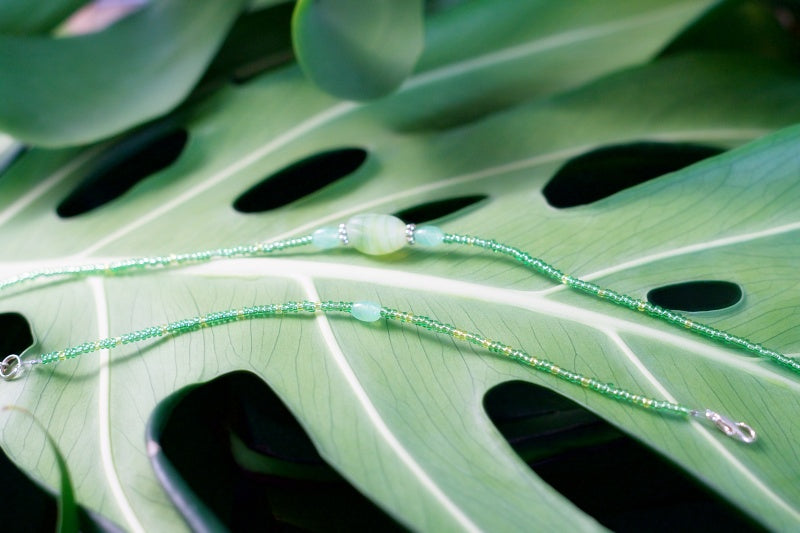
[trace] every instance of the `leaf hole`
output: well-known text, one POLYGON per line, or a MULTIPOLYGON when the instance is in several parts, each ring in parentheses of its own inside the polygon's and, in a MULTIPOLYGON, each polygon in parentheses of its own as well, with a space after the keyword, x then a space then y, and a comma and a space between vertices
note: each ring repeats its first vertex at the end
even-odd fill
POLYGON ((147 438, 151 445, 151 458, 158 477, 180 512, 193 530, 270 531, 322 530, 361 531, 401 531, 402 527, 361 494, 324 461, 299 423, 271 388, 252 373, 240 371, 221 376, 207 383, 188 387, 170 396, 157 406, 148 422, 147 438))
POLYGON ((604 526, 614 531, 687 531, 712 530, 761 531, 760 527, 740 511, 713 493, 678 467, 576 403, 545 388, 521 381, 512 381, 497 385, 484 395, 484 409, 493 423, 521 459, 543 480, 604 526))
POLYGON ((0 331, 2 331, 2 335, 0 335, 0 359, 9 354, 21 354, 27 349, 33 345, 33 337, 29 323, 24 316, 16 312, 0 313, 0 331))
POLYGON ((408 223, 420 224, 425 223, 451 215, 462 214, 461 211, 474 206, 489 198, 487 195, 470 195, 465 196, 449 198, 433 201, 407 208, 394 214, 397 217, 408 223))
POLYGON ((737 284, 731 282, 718 280, 702 280, 698 281, 683 282, 660 287, 650 290, 647 295, 647 299, 651 303, 671 310, 693 312, 720 310, 733 306, 742 300, 743 294, 741 287, 737 284))
POLYGON ((257 213, 279 208, 309 195, 341 179, 351 175, 363 165, 367 158, 367 152, 361 148, 350 147, 331 150, 313 155, 290 165, 266 178, 238 197, 233 205, 237 211, 245 213, 257 213))
POLYGON ((674 172, 707 158, 720 154, 725 150, 715 147, 683 143, 637 142, 635 143, 603 147, 573 158, 560 168, 543 189, 543 195, 551 206, 558 208, 565 208, 589 204, 668 173, 674 172))
POLYGON ((75 189, 57 206, 56 213, 63 218, 69 218, 90 212, 121 196, 147 177, 170 166, 179 158, 188 141, 188 132, 184 129, 176 129, 165 131, 161 126, 144 129, 120 141, 100 156, 95 167, 75 189))

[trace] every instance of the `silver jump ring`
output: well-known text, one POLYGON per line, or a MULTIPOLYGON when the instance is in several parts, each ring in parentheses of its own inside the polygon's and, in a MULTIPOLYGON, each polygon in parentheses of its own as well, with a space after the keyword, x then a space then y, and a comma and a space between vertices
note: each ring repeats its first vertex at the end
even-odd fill
POLYGON ((0 364, 0 377, 4 380, 11 380, 19 376, 22 370, 22 362, 20 357, 15 354, 10 354, 4 358, 0 364))

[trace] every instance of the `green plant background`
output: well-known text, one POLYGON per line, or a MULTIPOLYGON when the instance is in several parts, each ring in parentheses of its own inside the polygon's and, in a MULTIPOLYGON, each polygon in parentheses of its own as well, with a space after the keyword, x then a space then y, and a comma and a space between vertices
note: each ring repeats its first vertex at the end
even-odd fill
MULTIPOLYGON (((754 2, 723 3, 701 19, 713 2, 650 1, 589 3, 579 10, 560 2, 469 2, 427 15, 424 50, 414 73, 394 93, 366 104, 340 100, 311 85, 296 65, 284 65, 238 85, 224 84, 195 96, 164 120, 189 132, 189 144, 176 162, 100 209, 69 219, 59 218, 54 209, 115 146, 115 139, 81 147, 33 148, 9 166, 0 179, 0 274, 3 278, 36 268, 202 249, 298 235, 362 212, 396 212, 437 199, 486 194, 482 203, 437 222, 447 231, 487 235, 530 251, 566 271, 641 298, 653 287, 689 280, 718 279, 739 283, 745 296, 735 307, 696 318, 788 353, 800 353, 798 310, 798 169, 800 85, 789 47, 743 55, 737 42, 711 46, 691 33, 711 17, 740 17, 754 2), (639 141, 688 142, 734 150, 584 207, 558 210, 548 206, 540 190, 567 160, 598 147, 639 141), (231 208, 235 198, 268 175, 317 152, 349 146, 365 148, 369 159, 356 173, 278 210, 244 215, 231 208)), ((647 394, 718 409, 757 428, 759 443, 744 447, 697 423, 684 423, 632 409, 452 342, 390 324, 366 326, 343 317, 282 319, 238 323, 71 362, 1 385, 0 403, 23 406, 44 424, 66 458, 78 502, 132 531, 174 529, 185 524, 152 473, 148 459, 159 444, 145 441, 145 424, 156 405, 179 388, 244 368, 263 378, 290 408, 329 464, 404 525, 419 530, 596 530, 602 527, 529 471, 487 418, 482 395, 495 384, 517 379, 541 384, 567 396, 675 462, 769 529, 791 530, 800 523, 797 377, 772 365, 563 290, 495 257, 448 248, 429 253, 411 250, 386 258, 363 257, 347 250, 220 262, 145 275, 87 279, 13 290, 0 301, 0 311, 18 311, 32 323, 36 353, 220 309, 297 299, 370 299, 479 331, 569 367, 647 394)), ((17 464, 48 487, 60 486, 59 470, 34 423, 17 416, 3 423, 2 446, 17 464)), ((83 142, 83 120, 76 123, 74 142, 83 142)), ((49 139, 64 145, 63 123, 49 139)), ((768 37, 774 26, 752 31, 768 37)), ((0 84, 2 95, 18 89, 0 84)), ((8 130, 26 141, 24 130, 8 130)))

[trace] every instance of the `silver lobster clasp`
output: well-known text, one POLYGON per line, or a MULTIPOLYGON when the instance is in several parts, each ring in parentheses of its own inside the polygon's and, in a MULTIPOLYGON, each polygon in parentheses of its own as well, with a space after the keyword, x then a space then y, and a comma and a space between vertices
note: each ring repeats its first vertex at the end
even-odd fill
POLYGON ((749 444, 754 442, 757 438, 755 430, 744 422, 737 422, 727 417, 707 408, 704 413, 697 411, 691 413, 695 416, 703 416, 712 423, 727 436, 739 441, 749 444))

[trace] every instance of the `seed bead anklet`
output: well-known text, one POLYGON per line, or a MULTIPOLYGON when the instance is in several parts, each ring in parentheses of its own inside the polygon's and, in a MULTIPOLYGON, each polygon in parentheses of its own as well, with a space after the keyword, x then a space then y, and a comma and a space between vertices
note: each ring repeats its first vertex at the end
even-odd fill
POLYGON ((748 425, 742 422, 736 422, 710 409, 693 409, 674 402, 649 398, 561 367, 547 360, 532 356, 525 352, 502 343, 429 317, 385 307, 370 301, 354 302, 332 301, 321 302, 307 301, 247 307, 216 312, 142 329, 118 336, 83 343, 67 348, 42 354, 39 358, 23 360, 16 354, 8 355, 0 364, 0 377, 6 380, 18 378, 27 369, 56 364, 86 354, 169 335, 177 335, 236 321, 302 313, 325 313, 340 312, 345 313, 362 322, 375 322, 382 319, 409 324, 481 347, 491 353, 503 356, 541 372, 582 387, 613 400, 665 415, 681 417, 685 419, 692 417, 707 420, 729 437, 745 443, 753 443, 756 439, 756 432, 748 425))
POLYGON ((436 226, 407 224, 395 216, 376 214, 361 214, 350 218, 347 223, 321 228, 308 235, 291 239, 226 248, 220 248, 188 253, 136 258, 101 264, 92 264, 39 270, 22 274, 0 282, 0 291, 31 281, 49 278, 80 277, 96 275, 111 275, 206 262, 217 259, 259 257, 276 252, 308 246, 321 250, 327 250, 343 246, 351 246, 363 253, 370 255, 390 254, 406 246, 434 248, 444 244, 474 247, 508 256, 520 263, 527 269, 560 284, 624 308, 649 315, 667 324, 684 329, 720 344, 735 347, 756 356, 763 357, 800 374, 800 361, 746 339, 692 320, 682 315, 648 302, 597 285, 567 274, 522 250, 493 240, 444 232, 436 226))

